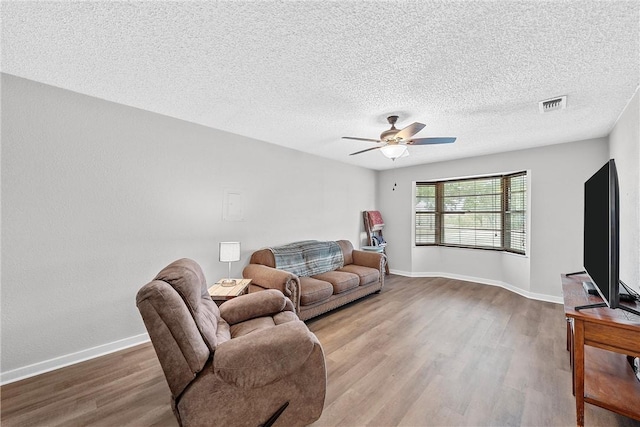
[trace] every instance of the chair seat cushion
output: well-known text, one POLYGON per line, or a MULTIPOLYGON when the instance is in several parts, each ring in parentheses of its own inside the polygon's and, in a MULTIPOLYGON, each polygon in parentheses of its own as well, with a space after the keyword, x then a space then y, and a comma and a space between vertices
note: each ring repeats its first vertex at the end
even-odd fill
POLYGON ((333 294, 333 286, 328 282, 310 277, 300 277, 300 302, 301 306, 310 305, 326 300, 333 294))
POLYGON ((235 324, 230 326, 231 338, 235 338, 246 335, 252 332, 276 326, 273 318, 269 316, 264 317, 256 318, 235 324))
POLYGON ((331 283, 333 290, 333 294, 339 294, 348 290, 358 287, 360 282, 359 275, 348 272, 338 271, 331 271, 316 275, 312 277, 324 281, 331 283))
POLYGON ((292 311, 283 311, 273 316, 266 316, 252 319, 232 325, 230 327, 231 337, 235 338, 246 335, 252 332, 272 327, 278 325, 294 321, 299 321, 298 316, 292 311))
POLYGON ((293 321, 298 321, 299 319, 297 315, 292 311, 283 311, 283 312, 276 314, 273 318, 274 323, 277 325, 293 321))
MULTIPOLYGON (((244 388, 260 388, 290 375, 303 366, 314 349, 317 340, 302 321, 296 321, 274 326, 268 329, 233 339, 221 344, 218 348, 213 359, 213 367, 214 373, 220 376, 225 382, 244 388)), ((211 390, 212 402, 229 396, 222 390, 211 390)), ((249 411, 260 404, 255 402, 241 402, 249 411)), ((235 396, 242 396, 237 390, 225 392, 235 396)), ((232 425, 248 425, 239 420, 232 425)), ((202 425, 211 425, 203 420, 202 425)))
POLYGON ((362 266, 353 264, 348 264, 338 270, 355 274, 359 277, 360 281, 359 285, 365 285, 379 281, 380 277, 380 273, 379 270, 369 267, 362 266))

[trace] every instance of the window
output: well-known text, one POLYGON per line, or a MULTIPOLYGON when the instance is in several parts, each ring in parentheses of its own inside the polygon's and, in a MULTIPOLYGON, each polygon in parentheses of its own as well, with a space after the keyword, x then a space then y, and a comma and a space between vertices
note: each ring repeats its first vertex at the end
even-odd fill
POLYGON ((513 174, 454 180, 416 183, 415 216, 415 245, 435 245, 502 250, 524 254, 526 245, 526 171, 513 174))
POLYGON ((506 176, 505 179, 507 186, 505 206, 505 221, 504 242, 505 249, 520 253, 525 253, 526 233, 526 172, 521 174, 506 176))
POLYGON ((416 217, 415 221, 416 235, 416 245, 432 244, 436 244, 436 184, 426 184, 416 186, 416 217))

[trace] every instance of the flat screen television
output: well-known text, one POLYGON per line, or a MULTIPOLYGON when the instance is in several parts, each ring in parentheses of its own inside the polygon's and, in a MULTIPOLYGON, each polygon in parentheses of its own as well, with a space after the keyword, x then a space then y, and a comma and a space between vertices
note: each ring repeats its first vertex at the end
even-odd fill
POLYGON ((608 306, 613 309, 619 307, 619 193, 617 172, 615 162, 612 158, 584 183, 584 239, 583 258, 584 268, 598 292, 608 306))
POLYGON ((632 295, 632 290, 625 286, 619 277, 620 253, 620 246, 619 241, 620 227, 619 186, 615 162, 612 158, 590 178, 585 182, 584 191, 585 200, 584 209, 584 244, 583 261, 585 270, 592 281, 584 284, 586 289, 591 283, 603 299, 605 303, 576 307, 577 309, 607 306, 613 309, 618 308, 640 316, 640 311, 631 308, 620 304, 621 296, 620 283, 625 288, 624 295, 627 301, 638 300, 638 294, 632 295))

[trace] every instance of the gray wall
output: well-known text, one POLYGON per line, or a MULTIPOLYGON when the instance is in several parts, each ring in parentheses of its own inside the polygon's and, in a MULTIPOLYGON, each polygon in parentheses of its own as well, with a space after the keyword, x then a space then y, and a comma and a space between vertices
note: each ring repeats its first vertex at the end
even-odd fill
POLYGON ((2 235, 1 365, 3 382, 88 358, 145 340, 145 331, 134 304, 135 291, 168 263, 180 257, 191 257, 201 264, 210 283, 226 275, 226 264, 218 263, 218 241, 241 240, 243 260, 233 265, 233 276, 239 276, 253 249, 305 238, 330 239, 347 238, 357 245, 363 237, 361 211, 379 207, 385 219, 391 269, 406 275, 443 274, 502 285, 532 297, 560 297, 560 273, 582 268, 582 183, 611 156, 617 159, 623 197, 622 279, 638 288, 640 228, 638 224, 639 150, 637 92, 611 134, 610 154, 606 138, 407 168, 400 168, 377 173, 220 131, 2 74, 2 149, 1 153, 2 235), (412 185, 413 181, 523 170, 530 172, 530 248, 528 257, 490 252, 445 248, 414 248, 412 244, 412 185), (244 221, 222 220, 225 190, 239 191, 245 199, 244 221))
POLYGON ((242 242, 242 261, 233 264, 233 276, 239 276, 252 251, 262 247, 303 239, 350 239, 357 247, 362 237, 361 210, 375 209, 375 172, 216 130, 3 74, 2 79, 2 286, 1 317, 3 382, 140 342, 146 332, 135 306, 135 292, 163 267, 177 258, 191 257, 201 264, 210 283, 227 275, 227 264, 218 262, 218 242, 229 240, 242 242), (231 222, 222 220, 223 196, 228 189, 243 193, 246 208, 244 220, 231 222))
POLYGON ((620 280, 640 291, 640 137, 640 96, 638 90, 633 97, 620 117, 609 137, 610 147, 610 157, 615 159, 619 178, 620 192, 620 219, 621 223, 620 240, 620 280))
POLYGON ((538 148, 390 170, 379 174, 378 201, 385 223, 385 238, 389 244, 387 250, 391 269, 401 274, 418 276, 444 275, 504 286, 530 297, 560 302, 561 293, 560 274, 578 270, 582 267, 583 182, 608 159, 607 137, 538 148), (413 182, 419 181, 507 172, 527 170, 529 174, 530 220, 528 256, 522 256, 497 252, 471 250, 455 248, 415 247, 412 242, 413 213, 412 194, 413 182))

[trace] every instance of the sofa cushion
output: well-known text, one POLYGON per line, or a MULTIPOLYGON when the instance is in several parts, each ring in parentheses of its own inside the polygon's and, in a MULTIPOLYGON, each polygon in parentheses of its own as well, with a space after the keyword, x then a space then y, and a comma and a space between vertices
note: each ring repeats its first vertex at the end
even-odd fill
POLYGON ((330 271, 322 274, 314 275, 313 278, 325 281, 331 283, 333 290, 333 294, 338 294, 357 287, 359 286, 360 280, 359 275, 348 272, 336 271, 330 271))
POLYGON ((301 306, 314 304, 328 299, 333 293, 333 286, 328 282, 309 277, 300 277, 300 302, 301 306))
POLYGON ((380 278, 380 271, 373 268, 350 264, 343 267, 338 270, 341 271, 356 274, 359 278, 360 285, 365 285, 377 282, 380 278))

